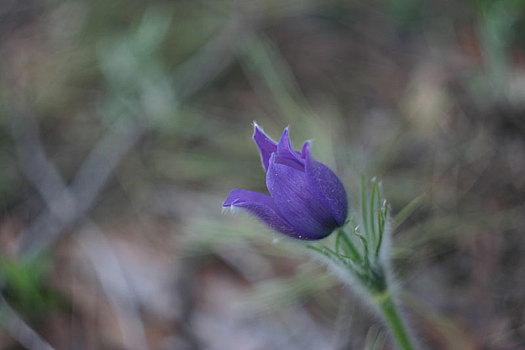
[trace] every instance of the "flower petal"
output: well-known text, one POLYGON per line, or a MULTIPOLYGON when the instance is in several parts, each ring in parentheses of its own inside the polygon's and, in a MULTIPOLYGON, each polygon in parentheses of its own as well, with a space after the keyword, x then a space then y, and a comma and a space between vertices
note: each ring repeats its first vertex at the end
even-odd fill
POLYGON ((272 153, 277 151, 277 143, 267 136, 261 128, 254 122, 254 133, 253 138, 259 148, 262 162, 266 171, 268 168, 269 160, 272 153))
POLYGON ((223 205, 225 207, 231 206, 245 209, 255 215, 272 229, 291 237, 302 239, 309 239, 305 237, 278 214, 278 211, 272 198, 265 194, 248 190, 234 189, 230 193, 223 205))
POLYGON ((332 215, 322 204, 317 198, 316 194, 312 192, 305 173, 289 166, 282 164, 276 160, 277 156, 274 152, 270 159, 266 180, 268 189, 276 206, 283 217, 304 236, 310 239, 320 239, 329 234, 338 226, 332 215))
POLYGON ((327 207, 340 227, 345 224, 348 212, 348 204, 347 195, 343 185, 337 176, 327 167, 323 164, 313 159, 310 152, 310 146, 309 142, 305 142, 301 153, 305 156, 306 164, 305 171, 307 181, 311 190, 326 209, 327 207))
POLYGON ((277 146, 277 153, 278 157, 275 159, 278 163, 287 165, 302 171, 304 171, 305 164, 299 152, 293 149, 290 140, 289 135, 288 128, 289 127, 285 128, 277 146))

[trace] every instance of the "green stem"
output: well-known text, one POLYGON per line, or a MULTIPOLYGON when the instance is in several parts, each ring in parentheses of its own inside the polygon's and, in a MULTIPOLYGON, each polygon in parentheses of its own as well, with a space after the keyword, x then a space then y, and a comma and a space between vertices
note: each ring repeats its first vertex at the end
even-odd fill
POLYGON ((409 334, 401 316, 398 311, 398 309, 391 295, 388 290, 375 298, 383 315, 400 349, 405 350, 413 350, 414 348, 409 334))

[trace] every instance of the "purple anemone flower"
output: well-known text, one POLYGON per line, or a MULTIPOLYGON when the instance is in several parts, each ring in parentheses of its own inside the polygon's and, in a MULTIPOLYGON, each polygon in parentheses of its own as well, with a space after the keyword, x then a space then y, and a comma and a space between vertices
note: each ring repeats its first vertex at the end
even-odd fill
POLYGON ((292 148, 288 133, 288 128, 285 129, 278 143, 269 138, 258 125, 254 123, 255 129, 253 138, 259 148, 264 168, 266 172, 266 184, 270 195, 242 189, 233 189, 222 206, 229 207, 242 208, 252 213, 274 230, 291 237, 306 240, 314 240, 321 239, 327 236, 337 228, 344 225, 347 217, 348 209, 347 195, 339 178, 327 167, 323 164, 314 160, 311 154, 309 141, 305 142, 300 152, 292 148))

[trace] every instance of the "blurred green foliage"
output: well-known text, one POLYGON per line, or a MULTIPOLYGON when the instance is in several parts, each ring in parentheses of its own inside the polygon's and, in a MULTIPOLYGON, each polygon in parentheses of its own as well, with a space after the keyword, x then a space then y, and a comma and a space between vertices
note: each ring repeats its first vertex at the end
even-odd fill
MULTIPOLYGON (((19 261, 12 260, 5 257, 0 258, 0 275, 1 291, 3 296, 13 308, 26 318, 33 321, 42 321, 49 317, 50 313, 56 310, 63 309, 65 305, 65 300, 56 290, 47 283, 49 273, 53 268, 51 256, 41 255, 33 260, 19 261)), ((0 307, 0 316, 2 311, 0 307)))

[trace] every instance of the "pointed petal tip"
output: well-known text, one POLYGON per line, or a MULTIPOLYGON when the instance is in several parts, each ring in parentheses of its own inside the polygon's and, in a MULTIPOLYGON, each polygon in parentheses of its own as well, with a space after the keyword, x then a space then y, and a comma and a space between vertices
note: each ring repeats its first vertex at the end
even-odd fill
POLYGON ((253 121, 254 131, 253 136, 252 136, 254 140, 262 139, 266 139, 276 144, 264 131, 264 129, 255 121, 253 121))
POLYGON ((285 137, 289 139, 289 130, 290 126, 286 126, 283 131, 282 136, 281 134, 280 140, 284 138, 282 137, 285 137))
POLYGON ((232 190, 231 190, 228 196, 222 205, 222 207, 226 208, 227 207, 231 207, 235 205, 235 203, 239 201, 239 192, 243 191, 238 189, 234 189, 232 190))
POLYGON ((258 122, 254 120, 252 123, 254 128, 254 132, 253 137, 255 138, 256 135, 261 135, 273 141, 266 133, 264 130, 264 128, 257 123, 258 122))
POLYGON ((311 144, 313 140, 310 139, 310 140, 305 141, 302 147, 301 152, 301 157, 304 159, 306 159, 308 155, 309 157, 311 153, 311 144))
POLYGON ((259 149, 264 169, 267 170, 268 168, 268 162, 271 154, 277 150, 277 143, 267 135, 264 132, 262 128, 260 128, 254 121, 254 130, 253 139, 257 145, 259 149))
POLYGON ((286 127, 281 135, 279 139, 278 146, 278 150, 281 149, 285 149, 292 150, 291 143, 289 136, 288 127, 286 127))
POLYGON ((265 136, 268 138, 268 137, 265 133, 263 128, 254 120, 253 123, 254 131, 252 137, 256 141, 258 137, 265 136))
POLYGON ((289 133, 289 127, 286 127, 283 132, 281 136, 277 145, 277 157, 276 162, 288 165, 299 170, 304 170, 304 163, 301 157, 301 153, 293 148, 290 138, 289 133))

